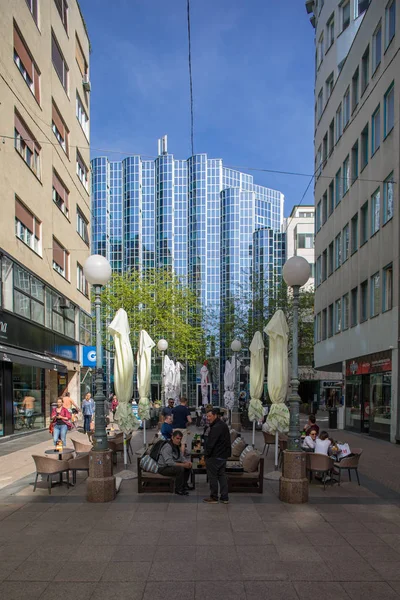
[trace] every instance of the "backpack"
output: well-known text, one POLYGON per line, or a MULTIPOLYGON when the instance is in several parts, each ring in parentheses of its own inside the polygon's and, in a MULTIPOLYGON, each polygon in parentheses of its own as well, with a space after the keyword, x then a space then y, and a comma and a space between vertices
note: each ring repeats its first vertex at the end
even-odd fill
POLYGON ((161 451, 163 447, 169 441, 163 440, 158 440, 153 446, 149 454, 149 455, 152 459, 158 463, 159 458, 161 451))

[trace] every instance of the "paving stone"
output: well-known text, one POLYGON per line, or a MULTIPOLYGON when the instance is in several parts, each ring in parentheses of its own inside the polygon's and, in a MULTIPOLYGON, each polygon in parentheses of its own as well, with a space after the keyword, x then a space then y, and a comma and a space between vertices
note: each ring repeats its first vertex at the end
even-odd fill
POLYGON ((164 539, 170 546, 171 541, 166 535, 160 539, 161 530, 154 530, 150 532, 143 532, 138 530, 134 533, 123 533, 120 542, 123 538, 123 545, 132 545, 137 546, 138 544, 143 545, 151 545, 159 543, 162 544, 164 539))
POLYGON ((113 562, 108 564, 107 568, 103 569, 101 580, 105 582, 116 581, 125 582, 145 581, 149 574, 151 563, 150 561, 128 561, 126 562, 113 562))
POLYGON ((306 548, 302 545, 281 545, 277 546, 277 551, 278 555, 277 560, 284 561, 300 561, 307 562, 311 561, 316 562, 323 560, 319 553, 319 549, 315 549, 314 547, 306 548))
MULTIPOLYGON (((193 557, 195 554, 196 560, 196 564, 201 565, 202 561, 212 559, 214 560, 224 558, 236 560, 238 559, 238 553, 241 552, 240 548, 236 546, 232 545, 222 546, 193 546, 193 557)), ((183 555, 185 556, 190 556, 190 552, 183 555)))
POLYGON ((399 595, 388 583, 382 582, 359 582, 350 582, 342 583, 343 588, 352 600, 364 600, 366 597, 369 600, 382 600, 383 597, 386 600, 399 600, 399 595))
POLYGON ((195 582, 181 582, 177 585, 176 583, 168 581, 158 582, 160 581, 154 581, 150 582, 147 582, 143 596, 143 600, 194 600, 195 596, 195 582))
POLYGON ((40 597, 40 600, 90 600, 95 589, 96 584, 92 583, 72 582, 67 585, 63 582, 56 582, 52 581, 40 597))
POLYGON ((354 546, 362 546, 379 545, 383 545, 385 544, 377 535, 370 533, 342 533, 344 539, 354 546))
MULTIPOLYGON (((349 600, 349 597, 344 589, 341 584, 334 581, 329 581, 329 583, 323 587, 324 591, 323 595, 325 600, 349 600)), ((294 582, 293 584, 296 591, 300 600, 310 600, 310 589, 312 589, 313 580, 305 582, 294 582)))
POLYGON ((380 575, 384 580, 396 581, 400 581, 400 561, 384 562, 379 561, 379 556, 376 561, 373 565, 373 567, 380 575))
MULTIPOLYGON (((149 579, 152 581, 162 581, 179 582, 176 587, 180 587, 181 582, 195 581, 195 570, 201 569, 204 579, 204 565, 196 565, 193 560, 186 561, 181 557, 182 560, 171 557, 168 560, 163 557, 158 556, 153 561, 152 567, 150 573, 149 579)), ((113 563, 117 565, 122 563, 113 563)))
MULTIPOLYGON (((25 582, 3 581, 0 587, 0 600, 27 600, 27 585, 25 582)), ((46 582, 29 582, 29 600, 37 600, 41 595, 49 584, 46 582)))
MULTIPOLYGON (((123 539, 121 545, 114 548, 111 558, 111 562, 127 562, 140 561, 142 562, 153 561, 154 556, 156 551, 156 545, 122 545, 124 541, 123 539)), ((196 550, 193 548, 193 552, 196 550)))
POLYGON ((389 585, 400 595, 400 581, 388 581, 389 585))
MULTIPOLYGON (((380 574, 377 569, 376 562, 372 567, 368 562, 360 559, 356 561, 354 560, 349 561, 339 560, 331 563, 327 563, 327 567, 331 572, 330 579, 340 582, 365 581, 363 582, 377 581, 381 581, 386 578, 380 574)), ((393 565, 397 563, 389 563, 393 565)))
POLYGON ((135 581, 123 582, 118 582, 115 581, 111 582, 102 582, 95 584, 94 591, 92 597, 93 600, 142 600, 145 586, 144 582, 135 581))
MULTIPOLYGON (((55 576, 63 567, 62 563, 54 556, 54 560, 52 561, 47 560, 25 561, 22 564, 18 563, 19 566, 10 570, 7 579, 11 581, 45 581, 49 582, 53 580, 55 576)), ((2 569, 7 563, 0 563, 0 578, 2 569)))
POLYGON ((272 543, 271 538, 269 534, 263 531, 257 531, 255 532, 233 532, 234 543, 239 546, 244 546, 251 545, 249 546, 260 545, 269 545, 272 543))
POLYGON ((194 566, 193 573, 193 579, 197 581, 204 581, 205 579, 208 581, 240 581, 242 577, 241 571, 238 565, 238 561, 236 556, 232 558, 228 557, 221 557, 219 558, 206 559, 194 566))
POLYGON ((226 545, 234 545, 233 535, 231 531, 223 531, 225 532, 217 531, 213 532, 198 531, 196 537, 196 545, 219 545, 217 546, 226 545))
POLYGON ((293 583, 289 582, 275 581, 277 582, 261 581, 253 582, 249 581, 245 581, 244 585, 246 594, 246 600, 299 600, 295 589, 293 583))
POLYGON ((107 566, 107 562, 93 561, 86 561, 78 562, 74 560, 68 560, 68 568, 66 568, 62 565, 54 578, 55 581, 78 582, 95 582, 99 581, 107 566))
POLYGON ((266 562, 264 558, 249 558, 244 555, 239 555, 239 564, 242 572, 243 580, 259 580, 282 581, 288 580, 288 575, 286 565, 283 561, 276 561, 266 562))
MULTIPOLYGON (((196 582, 195 587, 195 600, 247 600, 248 596, 246 596, 245 587, 243 583, 238 581, 228 582, 230 581, 212 581, 214 582, 205 581, 203 582, 196 582)), ((173 600, 172 595, 170 600, 173 600)), ((161 596, 159 600, 162 600, 161 596)))

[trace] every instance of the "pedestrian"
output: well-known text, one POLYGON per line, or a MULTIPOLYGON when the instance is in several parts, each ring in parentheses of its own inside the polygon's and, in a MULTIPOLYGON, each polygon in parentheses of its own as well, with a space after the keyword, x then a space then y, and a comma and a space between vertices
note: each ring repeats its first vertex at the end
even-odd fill
POLYGON ((116 411, 119 403, 116 395, 114 394, 112 397, 111 405, 111 409, 113 414, 113 418, 115 418, 116 411))
POLYGON ((317 431, 317 434, 319 434, 319 427, 316 423, 316 418, 314 414, 310 414, 308 418, 308 422, 304 429, 306 433, 308 436, 312 428, 313 429, 317 431))
POLYGON ((35 407, 35 403, 36 399, 32 396, 28 394, 24 397, 22 404, 22 407, 24 411, 25 417, 25 423, 28 428, 32 428, 33 426, 33 419, 35 407))
POLYGON ((173 431, 180 431, 182 435, 182 443, 181 450, 184 455, 187 440, 187 426, 192 423, 192 421, 189 408, 187 406, 187 397, 180 397, 180 404, 172 409, 173 421, 173 431))
POLYGON ((203 502, 210 504, 218 503, 218 497, 223 504, 229 503, 228 492, 228 484, 226 474, 226 462, 231 454, 231 442, 229 429, 226 423, 220 419, 219 413, 218 409, 214 408, 207 412, 207 420, 210 426, 210 429, 205 450, 205 456, 207 473, 210 484, 210 497, 203 499, 203 502))
POLYGON ((173 477, 175 478, 175 494, 186 496, 189 495, 189 489, 188 480, 190 475, 190 471, 192 467, 192 463, 188 461, 185 461, 180 449, 182 442, 182 433, 179 431, 173 431, 171 440, 164 443, 162 447, 157 461, 158 465, 158 473, 164 476, 173 477))
POLYGON ((173 419, 172 414, 166 416, 164 422, 161 427, 161 431, 160 431, 162 438, 169 441, 171 439, 173 431, 173 424, 172 426, 173 419))
POLYGON ((73 425, 75 421, 77 418, 78 413, 79 415, 79 408, 75 402, 74 402, 70 396, 70 392, 66 391, 64 395, 63 400, 63 405, 69 413, 71 422, 73 425))
POLYGON ((84 433, 90 433, 91 429, 91 422, 93 418, 95 407, 94 401, 92 398, 90 393, 87 393, 82 403, 82 411, 84 419, 84 433))
POLYGON ((161 411, 162 422, 164 422, 166 417, 169 415, 172 415, 172 413, 175 403, 173 398, 169 398, 167 402, 167 406, 163 407, 161 411))
POLYGON ((70 414, 68 410, 63 406, 63 398, 59 397, 57 400, 57 405, 52 411, 51 417, 53 426, 53 442, 55 447, 59 439, 61 439, 63 446, 66 447, 66 438, 68 427, 70 424, 70 414))

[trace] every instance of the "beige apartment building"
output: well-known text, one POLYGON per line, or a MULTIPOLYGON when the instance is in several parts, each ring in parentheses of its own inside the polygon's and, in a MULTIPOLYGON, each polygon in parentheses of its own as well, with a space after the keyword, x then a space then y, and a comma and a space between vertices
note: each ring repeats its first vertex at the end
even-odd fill
POLYGON ((90 94, 89 71, 89 38, 77 0, 2 0, 0 10, 0 191, 2 214, 0 234, 1 288, 0 323, 0 436, 47 425, 51 402, 67 389, 76 402, 80 401, 81 370, 80 345, 91 345, 90 301, 82 267, 89 254, 90 239, 89 136, 90 94))
POLYGON ((400 55, 399 0, 320 0, 305 3, 315 30, 316 55, 315 106, 315 185, 316 231, 315 366, 319 369, 343 372, 346 428, 384 438, 393 442, 399 439, 399 352, 399 127, 400 55))

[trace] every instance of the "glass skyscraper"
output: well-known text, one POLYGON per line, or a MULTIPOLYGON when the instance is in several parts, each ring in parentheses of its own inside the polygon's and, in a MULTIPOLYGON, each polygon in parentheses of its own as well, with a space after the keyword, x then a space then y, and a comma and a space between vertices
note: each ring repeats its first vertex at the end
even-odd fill
MULTIPOLYGON (((223 166, 223 159, 211 159, 205 154, 197 154, 186 160, 177 160, 167 150, 166 137, 159 141, 158 157, 154 160, 147 160, 137 155, 115 162, 103 157, 92 159, 92 252, 102 254, 108 258, 114 271, 121 272, 149 267, 168 266, 185 278, 191 287, 197 291, 205 310, 212 310, 215 316, 215 330, 217 336, 220 328, 219 317, 227 300, 235 294, 249 292, 252 276, 269 284, 265 274, 282 267, 285 257, 285 235, 280 233, 283 220, 284 197, 281 192, 254 184, 252 176, 223 166)), ((226 343, 221 339, 221 360, 225 354, 222 350, 226 343)))

